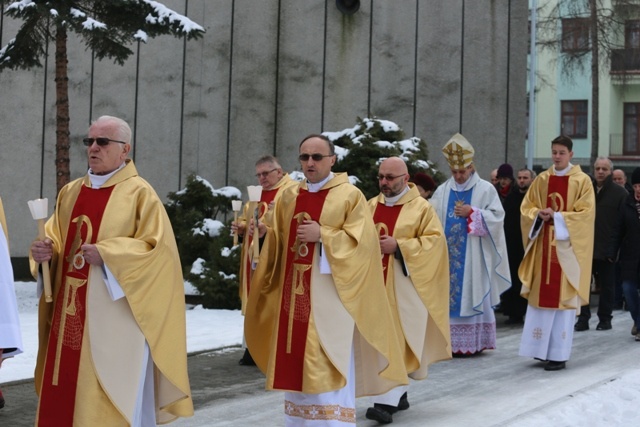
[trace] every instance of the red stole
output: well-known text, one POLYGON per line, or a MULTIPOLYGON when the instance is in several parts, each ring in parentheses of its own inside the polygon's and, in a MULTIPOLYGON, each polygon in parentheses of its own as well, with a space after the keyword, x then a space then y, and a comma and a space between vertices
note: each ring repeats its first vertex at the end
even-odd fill
MULTIPOLYGON (((539 307, 544 308, 558 308, 560 301, 562 271, 556 251, 555 228, 553 224, 545 223, 543 229, 542 269, 541 284, 539 298, 539 307)), ((549 179, 547 195, 547 202, 546 207, 550 207, 556 212, 562 212, 567 210, 567 199, 569 176, 561 176, 551 175, 549 179)))
MULTIPOLYGON (((385 204, 379 202, 374 213, 373 218, 376 228, 380 236, 386 235, 393 236, 395 225, 403 205, 386 206, 385 204)), ((382 257, 383 273, 385 284, 385 286, 387 282, 388 266, 394 254, 383 254, 382 257)))
MULTIPOLYGON (((262 190, 260 202, 259 202, 257 207, 259 220, 262 220, 269 208, 269 204, 273 201, 280 188, 269 190, 262 190)), ((247 253, 245 265, 244 264, 246 281, 246 296, 248 297, 250 290, 251 279, 253 271, 252 266, 252 257, 253 253, 247 253)), ((250 250, 253 237, 246 232, 245 244, 248 252, 250 250)), ((245 219, 248 227, 250 221, 253 216, 254 212, 248 212, 251 216, 245 219)))
POLYGON ((81 245, 87 243, 95 244, 105 208, 114 186, 101 189, 92 189, 83 185, 74 206, 65 240, 64 257, 62 261, 61 286, 56 290, 55 307, 49 337, 37 418, 37 426, 73 426, 74 412, 79 365, 85 324, 87 284, 90 266, 82 256, 81 245))
POLYGON ((322 190, 316 193, 311 193, 306 190, 301 189, 297 198, 293 217, 291 218, 285 268, 286 275, 283 286, 278 326, 274 379, 274 388, 295 391, 301 391, 304 366, 305 350, 311 305, 311 272, 316 243, 302 243, 297 240, 296 235, 297 227, 305 220, 312 220, 319 222, 325 200, 329 190, 322 190))

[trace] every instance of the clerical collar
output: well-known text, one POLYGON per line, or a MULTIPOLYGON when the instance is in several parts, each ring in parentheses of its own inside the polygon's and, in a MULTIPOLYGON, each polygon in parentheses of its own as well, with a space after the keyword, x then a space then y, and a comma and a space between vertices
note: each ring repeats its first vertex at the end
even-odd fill
POLYGON ((554 167, 555 175, 559 176, 563 176, 566 175, 573 166, 570 162, 567 167, 565 169, 561 170, 557 170, 555 166, 554 164, 554 167))
POLYGON ((466 180, 463 184, 459 184, 454 180, 453 179, 453 183, 455 187, 456 191, 462 192, 466 190, 473 176, 473 173, 471 173, 467 181, 466 180))
POLYGON ((123 162, 119 168, 108 174, 104 175, 95 175, 89 168, 88 174, 91 184, 91 188, 99 189, 107 180, 120 170, 125 167, 126 163, 127 162, 123 162))
POLYGON ((386 197, 385 195, 385 206, 394 206, 397 201, 405 194, 409 191, 409 186, 405 187, 403 191, 397 195, 392 197, 386 197))
POLYGON ((333 172, 330 172, 328 176, 323 180, 317 183, 310 183, 307 179, 307 187, 309 192, 313 193, 317 192, 330 180, 334 177, 334 176, 333 172))

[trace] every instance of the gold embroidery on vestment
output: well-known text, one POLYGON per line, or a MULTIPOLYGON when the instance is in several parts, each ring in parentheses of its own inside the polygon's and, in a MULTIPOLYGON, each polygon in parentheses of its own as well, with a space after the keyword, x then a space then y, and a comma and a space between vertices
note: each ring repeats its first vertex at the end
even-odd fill
POLYGON ((78 310, 76 305, 77 291, 79 287, 86 285, 87 281, 87 277, 75 277, 68 274, 81 269, 85 264, 81 248, 82 244, 91 241, 92 235, 92 226, 90 218, 85 215, 80 215, 71 222, 76 224, 76 232, 68 254, 66 258, 69 265, 65 280, 60 320, 56 345, 56 352, 54 360, 54 368, 52 382, 53 385, 58 385, 61 356, 61 352, 63 344, 75 350, 79 350, 80 344, 82 337, 82 325, 77 322, 70 322, 71 327, 67 328, 67 316, 71 316, 72 320, 77 314, 78 310), (82 226, 86 224, 86 236, 84 241, 82 237, 82 226), (76 261, 78 254, 82 258, 81 262, 76 261), (82 266, 77 268, 76 263, 82 266))
POLYGON ((285 415, 301 418, 307 420, 336 420, 342 422, 351 423, 355 424, 356 418, 355 408, 347 408, 336 404, 322 405, 299 405, 287 400, 285 402, 285 415))

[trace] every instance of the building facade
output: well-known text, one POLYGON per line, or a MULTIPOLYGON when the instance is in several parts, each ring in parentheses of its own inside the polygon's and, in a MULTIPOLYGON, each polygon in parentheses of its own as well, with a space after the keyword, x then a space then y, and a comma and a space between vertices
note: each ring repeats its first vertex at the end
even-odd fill
MULTIPOLYGON (((131 48, 137 53, 122 66, 96 59, 71 33, 68 41, 71 132, 71 179, 86 174, 85 149, 81 141, 91 121, 104 113, 121 117, 130 123, 134 132, 133 157, 142 176, 152 184, 162 198, 183 187, 189 174, 199 174, 217 188, 228 184, 242 189, 254 182, 254 161, 263 154, 275 154, 287 170, 298 170, 297 145, 306 134, 346 129, 355 125, 357 117, 373 116, 396 122, 409 135, 426 140, 433 161, 445 166, 440 150, 452 134, 462 132, 475 147, 477 168, 482 177, 506 160, 515 165, 524 164, 526 90, 527 0, 446 0, 359 0, 359 11, 345 15, 336 6, 336 0, 170 0, 163 3, 204 26, 207 32, 201 40, 185 42, 165 36, 131 48)), ((7 213, 13 257, 25 257, 37 230, 27 210, 27 200, 47 196, 52 208, 55 197, 55 89, 53 79, 53 45, 49 46, 49 59, 43 68, 24 71, 6 70, 0 73, 0 163, 4 172, 0 190, 7 213)), ((0 45, 5 45, 21 24, 5 16, 0 21, 0 45)))
POLYGON ((561 133, 570 136, 574 142, 574 161, 589 172, 592 168, 590 159, 599 156, 609 157, 617 168, 621 168, 629 172, 640 163, 640 2, 631 0, 598 0, 599 10, 596 16, 599 38, 599 60, 598 74, 594 77, 598 84, 598 151, 592 151, 593 131, 592 127, 594 100, 592 88, 592 42, 591 33, 595 27, 588 6, 589 1, 559 0, 538 0, 539 24, 537 38, 537 65, 536 69, 534 165, 541 170, 551 166, 550 151, 550 141, 561 133))

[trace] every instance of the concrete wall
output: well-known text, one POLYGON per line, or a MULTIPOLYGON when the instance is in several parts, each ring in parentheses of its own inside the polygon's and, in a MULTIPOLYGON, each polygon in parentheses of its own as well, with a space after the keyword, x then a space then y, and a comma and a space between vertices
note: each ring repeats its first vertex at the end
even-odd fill
MULTIPOLYGON (((491 169, 508 160, 515 168, 525 164, 524 149, 526 100, 527 0, 363 0, 359 12, 349 17, 339 13, 333 0, 171 0, 164 3, 204 26, 208 32, 201 40, 186 42, 166 36, 132 48, 135 54, 122 66, 96 61, 75 36, 70 34, 69 61, 72 153, 71 158, 72 179, 86 173, 85 153, 81 141, 91 120, 105 113, 129 120, 135 135, 133 157, 140 172, 156 189, 161 198, 183 186, 188 175, 196 172, 217 187, 231 184, 241 189, 254 182, 254 159, 266 153, 277 154, 287 170, 298 169, 297 146, 301 138, 310 133, 340 130, 354 125, 357 117, 373 115, 399 123, 409 137, 415 135, 427 141, 432 159, 445 168, 440 149, 453 133, 462 132, 475 147, 478 172, 485 178, 491 169)), ((43 69, 0 72, 0 165, 3 171, 0 189, 7 215, 13 257, 24 257, 37 230, 27 210, 26 200, 48 196, 52 208, 55 195, 55 89, 53 79, 53 46, 49 46, 49 60, 43 69)), ((21 23, 4 16, 0 31, 3 46, 14 35, 21 23)))

